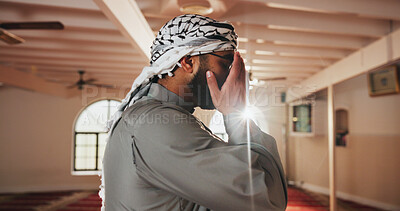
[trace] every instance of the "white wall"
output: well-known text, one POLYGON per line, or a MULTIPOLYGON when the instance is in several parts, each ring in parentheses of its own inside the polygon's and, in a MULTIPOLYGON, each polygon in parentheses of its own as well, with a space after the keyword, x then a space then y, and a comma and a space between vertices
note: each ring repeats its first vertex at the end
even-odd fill
POLYGON ((91 99, 86 99, 81 96, 70 99, 65 99, 15 88, 1 86, 0 91, 0 184, 0 192, 16 192, 54 190, 87 189, 97 189, 100 184, 98 176, 72 176, 71 174, 73 139, 73 125, 76 117, 80 111, 91 99))
MULTIPOLYGON (((347 108, 349 116, 349 126, 348 145, 344 147, 336 147, 336 172, 338 196, 375 206, 392 210, 400 209, 400 171, 398 167, 400 161, 399 151, 400 147, 400 94, 374 97, 370 97, 368 93, 367 76, 363 74, 334 86, 334 98, 335 108, 347 108)), ((304 183, 306 187, 310 187, 314 190, 328 190, 328 138, 326 132, 318 136, 310 137, 301 137, 291 136, 289 142, 290 157, 289 178, 299 183, 304 183)), ((326 115, 326 99, 322 96, 316 100, 316 106, 326 115)), ((317 124, 324 124, 325 118, 317 118, 317 124)))

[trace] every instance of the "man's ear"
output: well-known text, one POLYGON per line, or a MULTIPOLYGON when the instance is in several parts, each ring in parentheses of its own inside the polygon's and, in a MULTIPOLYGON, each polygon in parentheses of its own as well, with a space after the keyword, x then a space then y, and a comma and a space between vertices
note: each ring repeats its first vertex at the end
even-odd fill
POLYGON ((185 57, 183 57, 180 62, 182 66, 182 68, 185 72, 192 73, 194 69, 193 61, 193 57, 187 56, 185 57))

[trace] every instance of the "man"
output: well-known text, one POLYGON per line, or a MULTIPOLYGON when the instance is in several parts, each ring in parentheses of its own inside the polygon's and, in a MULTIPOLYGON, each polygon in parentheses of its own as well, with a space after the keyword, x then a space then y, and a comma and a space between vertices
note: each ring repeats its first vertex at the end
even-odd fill
POLYGON ((146 67, 134 83, 131 91, 120 107, 113 122, 103 161, 104 169, 103 178, 105 189, 105 209, 109 211, 130 210, 251 210, 285 210, 287 201, 286 184, 275 141, 272 137, 264 133, 250 120, 248 128, 240 113, 245 108, 245 72, 243 60, 236 50, 236 35, 232 25, 197 15, 182 15, 171 20, 162 27, 152 47, 151 67, 146 67), (225 143, 217 137, 196 118, 192 114, 195 106, 207 109, 217 109, 223 114, 229 141, 225 143), (251 139, 251 144, 247 145, 247 139, 251 139))

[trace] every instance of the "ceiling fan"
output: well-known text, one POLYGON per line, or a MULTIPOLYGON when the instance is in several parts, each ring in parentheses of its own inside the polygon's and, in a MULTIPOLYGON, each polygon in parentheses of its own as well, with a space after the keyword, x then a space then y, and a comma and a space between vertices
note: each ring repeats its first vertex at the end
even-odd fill
POLYGON ((0 40, 1 40, 6 43, 11 45, 14 44, 19 44, 24 42, 26 41, 22 38, 8 31, 9 30, 27 29, 40 30, 44 29, 49 30, 60 30, 64 29, 64 25, 60 22, 56 21, 52 22, 12 22, 0 23, 0 40))
POLYGON ((276 81, 282 81, 288 79, 285 77, 260 77, 254 78, 252 72, 250 68, 249 73, 249 81, 250 85, 262 85, 265 83, 263 82, 276 81))
POLYGON ((107 88, 115 88, 115 86, 113 85, 100 84, 92 83, 96 81, 97 80, 92 78, 90 79, 85 80, 84 81, 83 76, 85 73, 85 71, 83 70, 78 70, 79 78, 79 79, 76 83, 72 85, 67 87, 68 88, 73 88, 77 87, 80 90, 82 90, 84 86, 93 86, 107 88))

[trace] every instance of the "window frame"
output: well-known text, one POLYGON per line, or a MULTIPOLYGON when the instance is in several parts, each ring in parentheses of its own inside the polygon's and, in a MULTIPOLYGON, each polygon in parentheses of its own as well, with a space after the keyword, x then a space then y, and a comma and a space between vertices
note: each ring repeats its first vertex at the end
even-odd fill
MULTIPOLYGON (((121 103, 121 99, 111 98, 104 98, 100 99, 97 99, 89 103, 80 110, 78 114, 75 118, 73 126, 73 140, 71 154, 71 174, 74 175, 80 176, 81 175, 98 175, 101 171, 101 169, 99 169, 98 161, 99 155, 99 135, 102 134, 107 134, 108 132, 101 131, 93 132, 77 132, 76 129, 76 125, 79 118, 86 109, 92 105, 98 102, 103 101, 109 101, 107 102, 116 101, 120 103, 121 103), (96 153, 94 159, 95 157, 95 169, 76 169, 76 138, 78 134, 91 134, 96 135, 96 153)), ((113 114, 110 113, 110 103, 107 109, 108 115, 106 116, 110 119, 113 114)))

